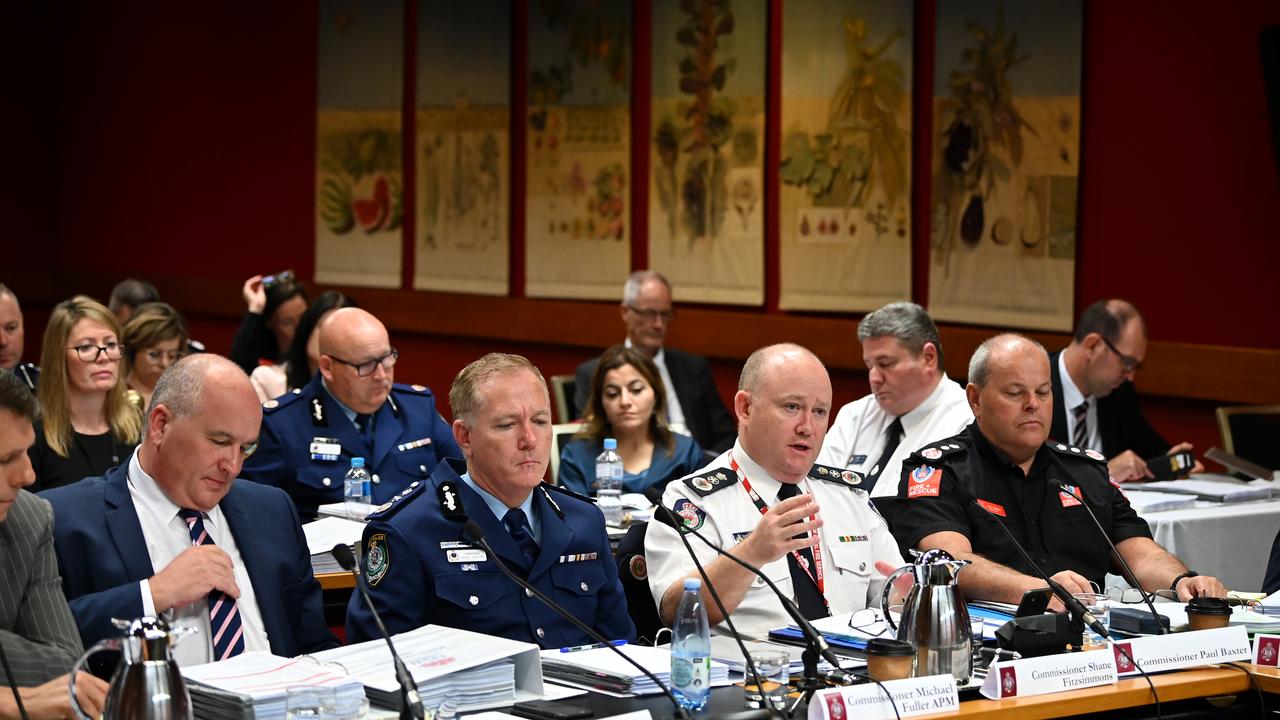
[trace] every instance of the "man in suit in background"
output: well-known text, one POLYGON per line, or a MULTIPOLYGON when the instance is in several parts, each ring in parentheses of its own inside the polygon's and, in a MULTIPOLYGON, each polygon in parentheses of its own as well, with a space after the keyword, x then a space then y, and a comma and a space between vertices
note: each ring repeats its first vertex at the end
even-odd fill
POLYGON ((319 371, 305 387, 265 403, 259 450, 245 463, 244 478, 284 489, 292 497, 303 520, 315 519, 319 505, 343 501, 343 481, 352 457, 363 457, 371 478, 373 505, 385 503, 415 482, 423 482, 445 457, 462 457, 448 425, 438 413, 432 392, 427 387, 394 383, 398 351, 391 347, 386 327, 366 310, 345 307, 330 314, 319 327, 319 371))
MULTIPOLYGON (((667 393, 667 423, 677 428, 682 426, 701 447, 720 453, 731 447, 736 437, 736 424, 720 397, 707 360, 700 356, 664 347, 666 335, 674 316, 670 283, 661 273, 647 270, 634 272, 625 283, 620 315, 627 328, 626 346, 636 348, 652 359, 659 370, 667 393)), ((571 415, 577 418, 589 403, 591 379, 599 358, 594 358, 579 365, 575 372, 575 393, 571 415)))
POLYGON ((31 393, 35 393, 38 383, 40 368, 32 363, 22 363, 24 348, 24 321, 18 299, 8 287, 0 282, 0 371, 6 370, 10 371, 21 380, 31 393))
MULTIPOLYGON (((1145 357, 1147 342, 1145 321, 1132 303, 1119 299, 1102 299, 1090 305, 1078 320, 1072 342, 1063 350, 1050 356, 1054 405, 1050 437, 1060 443, 1100 452, 1106 457, 1112 478, 1120 482, 1143 480, 1153 477, 1144 460, 1160 455, 1192 450, 1192 444, 1185 442, 1171 446, 1147 420, 1141 410, 1133 380, 1145 357)), ((1193 472, 1204 471, 1197 461, 1193 472)))
POLYGON ((277 488, 236 480, 245 456, 253 452, 262 418, 256 393, 241 369, 221 356, 202 354, 185 358, 163 373, 154 391, 143 441, 124 467, 46 492, 57 519, 53 537, 66 593, 85 645, 119 633, 110 620, 162 614, 173 624, 197 628, 202 633, 175 646, 174 655, 181 665, 199 664, 257 650, 289 657, 338 645, 324 623, 320 586, 313 576, 309 552, 296 513, 287 495, 277 488))

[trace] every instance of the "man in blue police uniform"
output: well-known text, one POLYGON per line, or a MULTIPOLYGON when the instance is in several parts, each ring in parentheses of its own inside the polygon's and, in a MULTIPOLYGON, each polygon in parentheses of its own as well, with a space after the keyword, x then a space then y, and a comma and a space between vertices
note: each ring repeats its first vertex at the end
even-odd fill
POLYGON ((24 349, 24 324, 22 312, 16 295, 2 283, 0 283, 0 370, 7 370, 12 372, 34 393, 37 389, 40 370, 37 365, 21 362, 24 349))
MULTIPOLYGON (((525 357, 492 353, 461 370, 451 387, 450 402, 455 418, 452 430, 467 462, 443 461, 429 480, 414 484, 370 516, 361 544, 364 571, 372 600, 391 633, 408 631, 432 622, 555 648, 590 643, 589 638, 502 574, 495 563, 500 561, 608 639, 634 639, 634 631, 600 511, 587 499, 543 482, 552 442, 550 401, 546 383, 539 371, 525 357), (468 517, 478 523, 498 558, 464 540, 464 527, 468 517)), ((349 641, 367 640, 381 636, 360 593, 353 593, 346 620, 349 641)))
POLYGON ((306 386, 280 398, 265 402, 260 447, 245 463, 242 477, 286 489, 304 521, 316 518, 318 505, 343 501, 343 481, 352 457, 363 457, 372 479, 372 499, 375 504, 385 503, 416 481, 425 481, 444 457, 462 458, 448 425, 437 412, 432 392, 423 386, 394 384, 394 367, 399 354, 390 344, 385 326, 368 312, 354 307, 334 311, 319 328, 319 371, 306 386))

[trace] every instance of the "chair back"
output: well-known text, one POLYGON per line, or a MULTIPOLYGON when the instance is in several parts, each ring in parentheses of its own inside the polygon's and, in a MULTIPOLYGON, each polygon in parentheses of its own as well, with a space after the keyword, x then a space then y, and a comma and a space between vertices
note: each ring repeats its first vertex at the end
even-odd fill
POLYGON ((553 425, 552 449, 549 465, 549 482, 554 485, 558 485, 558 472, 562 450, 583 427, 583 423, 563 423, 553 425))
POLYGON ((663 627, 647 578, 647 565, 644 552, 644 543, 648 523, 638 522, 632 524, 620 542, 616 554, 619 576, 627 602, 629 614, 636 628, 637 639, 642 644, 653 645, 658 631, 663 627))
POLYGON ((568 423, 577 419, 572 415, 573 400, 576 389, 575 375, 554 375, 550 377, 551 394, 556 420, 561 423, 568 423))

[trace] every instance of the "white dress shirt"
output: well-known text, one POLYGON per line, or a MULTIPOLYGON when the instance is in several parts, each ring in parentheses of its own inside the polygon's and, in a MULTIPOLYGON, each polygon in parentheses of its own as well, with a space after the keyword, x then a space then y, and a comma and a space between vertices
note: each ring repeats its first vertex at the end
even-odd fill
MULTIPOLYGON (((682 433, 688 435, 686 428, 685 415, 676 394, 673 382, 665 362, 665 353, 661 347, 652 359, 658 369, 665 387, 667 404, 666 414, 669 427, 682 433)), ((633 347, 628 337, 624 342, 628 348, 633 347)))
MULTIPOLYGON (((129 491, 136 511, 153 569, 157 574, 182 552, 193 546, 187 522, 177 515, 181 508, 166 496, 153 478, 141 469, 136 450, 129 460, 127 474, 129 491)), ((237 601, 241 618, 246 651, 270 651, 269 641, 248 573, 228 524, 220 508, 215 506, 204 518, 205 529, 216 545, 229 555, 235 568, 235 580, 242 594, 237 601)), ((198 628, 199 634, 183 639, 173 650, 173 656, 183 667, 213 661, 210 625, 210 613, 207 597, 202 597, 190 604, 172 609, 162 614, 172 627, 183 626, 198 628)), ((140 586, 144 614, 157 615, 148 580, 142 580, 140 586)))
MULTIPOLYGON (((896 495, 901 477, 903 460, 913 452, 932 442, 958 434, 973 421, 973 415, 963 387, 948 378, 944 372, 936 388, 916 408, 901 416, 904 436, 882 470, 871 493, 873 497, 896 495)), ((895 418, 881 407, 874 395, 870 394, 841 408, 827 434, 817 460, 819 464, 854 470, 864 475, 870 474, 885 448, 887 431, 895 418)))
POLYGON ((1074 383, 1065 365, 1065 352, 1060 352, 1057 359, 1059 375, 1062 381, 1063 399, 1067 430, 1066 434, 1067 442, 1072 443, 1075 436, 1075 408, 1082 402, 1088 402, 1086 418, 1088 426, 1088 433, 1084 449, 1102 450, 1098 424, 1097 403, 1096 398, 1085 398, 1082 393, 1074 383))

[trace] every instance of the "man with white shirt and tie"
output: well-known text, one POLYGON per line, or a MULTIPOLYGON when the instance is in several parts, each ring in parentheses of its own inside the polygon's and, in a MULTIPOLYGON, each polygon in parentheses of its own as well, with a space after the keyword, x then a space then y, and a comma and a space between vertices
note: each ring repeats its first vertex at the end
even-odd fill
POLYGON ((226 659, 247 651, 261 650, 288 657, 338 645, 324 623, 320 587, 313 575, 309 552, 293 505, 282 489, 236 480, 245 457, 254 451, 262 415, 255 391, 241 369, 221 356, 201 354, 187 357, 167 370, 157 383, 148 413, 145 438, 128 462, 104 475, 43 493, 55 511, 54 545, 66 595, 85 645, 119 634, 111 619, 158 615, 175 625, 195 627, 201 634, 174 647, 174 656, 183 666, 226 659))
MULTIPOLYGON (((626 346, 637 349, 655 362, 667 392, 667 424, 674 429, 682 428, 704 449, 721 452, 732 446, 736 433, 735 421, 722 401, 707 360, 701 356, 665 347, 666 336, 674 316, 671 285, 665 276, 655 271, 645 270, 632 273, 624 286, 621 317, 627 328, 626 346)), ((589 403, 592 379, 599 357, 580 363, 575 372, 575 388, 572 413, 576 418, 589 403)))
MULTIPOLYGON (((974 419, 963 388, 944 373, 943 352, 936 325, 920 305, 908 302, 895 302, 864 316, 857 329, 872 393, 841 408, 824 441, 817 463, 853 470, 864 476, 862 488, 876 499, 896 495, 903 459, 931 441, 958 434, 974 419)), ((877 507, 886 511, 885 501, 877 500, 877 507)))
MULTIPOLYGON (((1112 478, 1119 482, 1146 480, 1153 477, 1144 460, 1160 455, 1192 450, 1192 444, 1185 442, 1172 446, 1147 420, 1141 410, 1133 380, 1137 371, 1141 369, 1147 348, 1147 332, 1144 319, 1132 304, 1120 299, 1102 299, 1090 305, 1079 318, 1072 341, 1068 347, 1050 356, 1054 409, 1050 437, 1059 442, 1100 452, 1106 457, 1112 478)), ((1203 472, 1203 467, 1197 462, 1192 472, 1203 472)))

